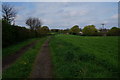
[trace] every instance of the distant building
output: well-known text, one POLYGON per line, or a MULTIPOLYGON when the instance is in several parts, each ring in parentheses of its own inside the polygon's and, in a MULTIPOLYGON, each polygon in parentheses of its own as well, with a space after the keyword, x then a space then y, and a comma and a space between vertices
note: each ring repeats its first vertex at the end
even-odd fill
POLYGON ((78 33, 82 35, 84 33, 81 31, 78 33))

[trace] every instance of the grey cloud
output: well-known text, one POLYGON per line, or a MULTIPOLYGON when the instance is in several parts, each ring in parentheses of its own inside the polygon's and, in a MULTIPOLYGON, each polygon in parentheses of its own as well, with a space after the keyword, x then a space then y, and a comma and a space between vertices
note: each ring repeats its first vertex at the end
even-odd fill
POLYGON ((51 28, 60 28, 61 25, 61 28, 68 28, 72 27, 72 26, 77 24, 81 27, 82 27, 86 26, 84 25, 93 24, 98 26, 98 29, 101 23, 105 23, 109 26, 115 26, 117 25, 116 12, 114 16, 113 11, 114 9, 118 10, 117 9, 113 7, 112 9, 110 6, 110 9, 107 5, 107 7, 98 5, 98 2, 97 4, 95 3, 68 3, 70 2, 62 3, 52 3, 46 2, 48 3, 41 2, 43 3, 39 2, 41 3, 33 3, 33 9, 29 9, 28 5, 27 8, 25 5, 20 8, 19 8, 22 12, 19 13, 17 18, 16 19, 16 23, 20 24, 25 25, 25 22, 23 22, 27 19, 25 18, 32 17, 36 17, 40 18, 43 22, 44 25, 48 25, 51 28), (114 17, 114 21, 113 19, 114 17))

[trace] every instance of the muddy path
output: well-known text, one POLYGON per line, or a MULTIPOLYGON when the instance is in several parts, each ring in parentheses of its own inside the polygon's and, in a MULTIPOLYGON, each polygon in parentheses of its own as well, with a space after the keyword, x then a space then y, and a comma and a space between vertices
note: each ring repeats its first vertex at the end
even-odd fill
POLYGON ((43 44, 39 53, 36 58, 33 68, 33 69, 30 75, 30 78, 52 78, 52 68, 51 55, 49 46, 49 42, 50 38, 47 39, 49 40, 46 40, 44 44, 43 44))
POLYGON ((13 54, 8 56, 3 59, 2 60, 2 69, 3 71, 8 68, 9 68, 9 66, 13 63, 23 54, 30 48, 34 46, 37 42, 38 41, 33 41, 33 42, 25 46, 18 51, 13 54))

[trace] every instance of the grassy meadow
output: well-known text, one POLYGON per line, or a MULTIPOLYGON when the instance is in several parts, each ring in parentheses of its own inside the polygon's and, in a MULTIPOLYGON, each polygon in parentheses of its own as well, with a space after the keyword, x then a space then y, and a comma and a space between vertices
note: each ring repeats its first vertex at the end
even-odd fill
POLYGON ((59 78, 59 77, 62 78, 116 78, 118 73, 118 37, 116 36, 83 36, 67 35, 59 34, 61 35, 56 35, 52 37, 50 43, 50 47, 52 52, 52 56, 53 68, 54 77, 59 78))

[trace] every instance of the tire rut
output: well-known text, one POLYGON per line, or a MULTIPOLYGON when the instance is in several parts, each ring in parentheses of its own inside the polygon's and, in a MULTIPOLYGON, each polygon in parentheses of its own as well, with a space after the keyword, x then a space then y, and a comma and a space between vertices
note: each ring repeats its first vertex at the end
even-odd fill
POLYGON ((52 78, 52 68, 51 55, 49 45, 49 37, 47 41, 46 39, 46 41, 42 46, 40 51, 36 58, 33 68, 33 69, 30 75, 30 78, 52 78))
POLYGON ((6 57, 3 59, 2 60, 2 69, 3 71, 8 68, 9 68, 12 63, 13 63, 23 54, 30 48, 34 46, 37 42, 38 41, 33 41, 33 42, 25 46, 18 51, 11 55, 6 57))

